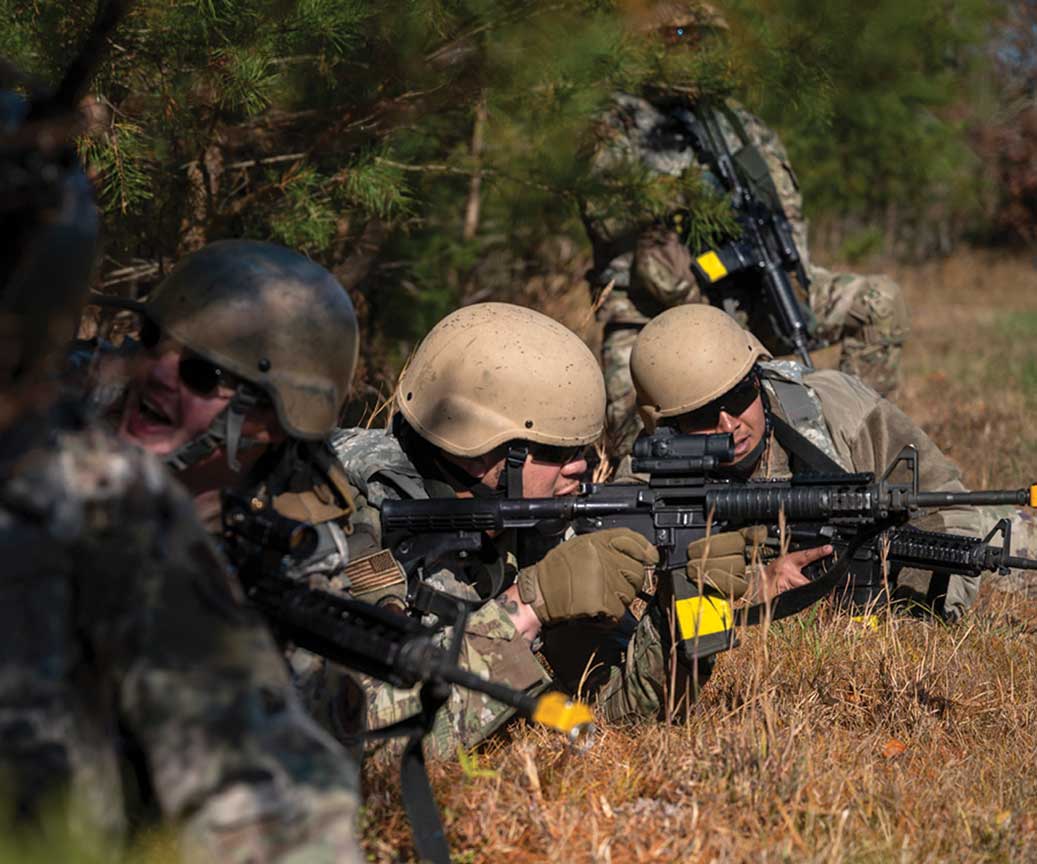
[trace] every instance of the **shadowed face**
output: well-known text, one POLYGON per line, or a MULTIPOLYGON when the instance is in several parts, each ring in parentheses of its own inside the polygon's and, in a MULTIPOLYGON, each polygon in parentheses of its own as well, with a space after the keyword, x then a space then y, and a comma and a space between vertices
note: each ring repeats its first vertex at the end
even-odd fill
POLYGON ((760 443, 766 430, 766 417, 758 383, 754 375, 750 374, 729 391, 710 403, 676 418, 677 427, 683 434, 704 434, 727 433, 734 435, 735 457, 732 464, 736 464, 755 450, 760 443))
MULTIPOLYGON (((120 438, 159 456, 168 455, 206 432, 215 418, 228 406, 234 395, 237 381, 214 365, 173 340, 152 335, 149 339, 141 338, 144 349, 138 355, 130 381, 118 432, 120 438)), ((261 404, 249 412, 242 429, 243 436, 267 443, 284 437, 271 405, 261 404)), ((223 449, 219 448, 214 456, 223 457, 223 449)))
MULTIPOLYGON (((587 470, 587 463, 583 455, 583 448, 565 448, 541 447, 534 445, 527 457, 522 471, 523 498, 561 497, 576 494, 582 477, 587 470)), ((458 457, 444 452, 442 456, 490 489, 495 489, 505 468, 506 452, 503 448, 496 448, 489 453, 478 457, 458 457)))

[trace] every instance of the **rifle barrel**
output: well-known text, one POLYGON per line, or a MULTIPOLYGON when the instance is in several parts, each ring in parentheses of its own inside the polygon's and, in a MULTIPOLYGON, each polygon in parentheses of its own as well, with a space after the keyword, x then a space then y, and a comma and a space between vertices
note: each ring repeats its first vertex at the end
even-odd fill
POLYGON ((1025 558, 1014 556, 1003 556, 1001 563, 1005 567, 1012 569, 1037 570, 1037 560, 1033 559, 1025 558))
POLYGON ((970 506, 1002 505, 1023 506, 1031 506, 1037 491, 1037 485, 1028 488, 1013 490, 997 490, 966 492, 921 492, 913 499, 916 506, 923 508, 938 508, 965 505, 970 506))

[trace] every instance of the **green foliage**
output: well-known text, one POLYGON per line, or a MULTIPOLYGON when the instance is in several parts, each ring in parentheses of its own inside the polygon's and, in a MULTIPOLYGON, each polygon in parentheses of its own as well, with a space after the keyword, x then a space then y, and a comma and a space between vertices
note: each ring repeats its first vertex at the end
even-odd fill
POLYGON ((968 125, 982 124, 989 67, 988 43, 997 6, 987 0, 962 0, 951 5, 939 0, 881 0, 863 5, 834 0, 756 0, 739 4, 744 37, 739 50, 752 52, 756 46, 783 44, 791 50, 768 55, 779 59, 774 68, 761 68, 747 94, 751 103, 781 132, 794 165, 799 167, 805 203, 811 215, 855 215, 874 218, 893 205, 905 216, 922 217, 935 202, 945 209, 966 210, 977 206, 978 163, 969 146, 968 125), (796 93, 813 92, 817 98, 799 99, 796 93))
MULTIPOLYGON (((675 50, 637 24, 638 6, 598 0, 411 0, 390 4, 361 0, 141 0, 133 5, 96 80, 96 92, 109 111, 108 127, 83 142, 81 149, 96 176, 105 210, 108 254, 117 267, 134 260, 169 262, 202 242, 229 236, 268 238, 305 250, 363 294, 368 368, 400 356, 423 330, 459 302, 489 296, 508 299, 536 268, 546 240, 563 234, 582 242, 579 202, 600 193, 605 209, 632 210, 648 219, 667 218, 675 197, 687 204, 691 236, 703 238, 731 229, 729 210, 691 171, 680 181, 636 169, 596 178, 588 158, 598 119, 614 92, 665 86, 716 97, 744 91, 755 73, 783 55, 785 33, 777 30, 754 51, 736 50, 740 40, 697 36, 675 50)), ((11 26, 0 38, 12 59, 54 81, 80 41, 96 7, 71 0, 0 0, 11 26)), ((777 76, 785 87, 793 77, 823 80, 807 55, 777 76)))
POLYGON ((845 239, 838 251, 839 259, 854 263, 864 260, 881 251, 883 240, 882 232, 876 226, 869 226, 845 239))
POLYGON ((1037 333, 1037 312, 1029 311, 1016 311, 1011 314, 999 317, 997 329, 1006 342, 1013 346, 1010 362, 991 370, 991 375, 1001 381, 1007 378, 1012 379, 1028 403, 1037 398, 1037 348, 1034 344, 1034 333, 1037 333))
POLYGON ((281 175, 278 186, 283 195, 269 218, 269 225, 273 239, 285 245, 308 253, 317 252, 327 247, 334 235, 336 218, 327 189, 327 180, 311 167, 294 166, 281 175))
POLYGON ((80 139, 80 155, 96 172, 95 182, 99 191, 99 198, 103 208, 125 215, 132 209, 139 207, 153 197, 148 170, 148 150, 139 125, 129 120, 115 120, 104 135, 80 139))
POLYGON ((213 52, 213 62, 219 70, 218 90, 220 107, 233 112, 240 112, 247 117, 256 116, 270 105, 272 93, 279 79, 270 45, 252 45, 247 47, 230 47, 213 52))
POLYGON ((341 204, 364 210, 384 219, 390 220, 406 214, 410 211, 412 200, 405 174, 406 165, 394 162, 385 155, 368 154, 361 157, 336 179, 341 204))

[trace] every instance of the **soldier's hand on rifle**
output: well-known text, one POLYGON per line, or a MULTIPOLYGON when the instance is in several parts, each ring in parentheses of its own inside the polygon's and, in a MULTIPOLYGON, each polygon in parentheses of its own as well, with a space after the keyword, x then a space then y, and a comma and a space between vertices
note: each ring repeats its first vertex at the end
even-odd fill
POLYGON ((701 584, 710 586, 725 596, 739 599, 748 593, 750 586, 747 576, 748 555, 747 542, 752 542, 751 529, 713 534, 690 543, 687 548, 687 561, 686 570, 689 581, 695 585, 701 584))
POLYGON ((763 600, 767 601, 784 591, 807 584, 811 580, 802 573, 802 569, 832 554, 833 548, 830 544, 819 547, 790 552, 772 561, 764 568, 762 586, 763 600))
POLYGON ((521 571, 517 580, 518 593, 523 603, 530 604, 541 624, 578 618, 601 617, 619 620, 638 592, 644 589, 646 568, 655 566, 660 559, 656 548, 640 535, 627 528, 616 528, 575 537, 554 548, 538 563, 521 571))

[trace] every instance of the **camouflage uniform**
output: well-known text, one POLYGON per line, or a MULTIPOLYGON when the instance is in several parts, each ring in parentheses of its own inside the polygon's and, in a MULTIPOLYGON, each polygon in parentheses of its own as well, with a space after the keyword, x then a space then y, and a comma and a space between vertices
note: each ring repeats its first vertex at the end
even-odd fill
MULTIPOLYGON (((389 430, 345 429, 334 433, 330 443, 358 490, 370 505, 362 517, 380 541, 380 523, 376 515, 383 501, 429 497, 426 482, 389 430)), ((535 692, 544 688, 550 679, 518 632, 501 603, 493 598, 469 615, 461 656, 461 666, 516 689, 535 692)), ((432 732, 428 738, 430 752, 440 757, 453 756, 458 745, 470 747, 492 734, 513 715, 515 710, 482 694, 453 687, 447 704, 438 712, 432 732)), ((378 681, 365 680, 368 728, 379 728, 416 713, 420 707, 417 688, 403 691, 378 681)), ((445 570, 427 576, 434 588, 470 600, 480 599, 474 589, 445 570)), ((401 585, 388 585, 381 593, 371 592, 364 598, 375 602, 402 601, 401 585)), ((502 549, 508 567, 515 568, 514 558, 509 559, 506 540, 502 549)), ((448 627, 439 637, 445 646, 452 634, 448 627)))
MULTIPOLYGON (((642 325, 665 309, 683 303, 706 301, 690 267, 691 255, 672 230, 657 224, 631 224, 629 218, 597 211, 592 200, 585 207, 585 222, 594 250, 594 265, 588 276, 594 291, 613 284, 597 315, 604 327, 603 360, 608 396, 608 431, 610 456, 618 461, 628 450, 641 428, 629 371, 630 352, 642 325)), ((764 153, 810 281, 809 303, 817 322, 817 336, 841 344, 840 370, 857 375, 883 395, 890 396, 896 388, 901 346, 908 332, 907 309, 898 285, 886 276, 832 273, 810 263, 800 192, 786 153, 775 133, 746 111, 735 109, 749 139, 764 153)), ((678 178, 690 169, 700 170, 692 148, 677 124, 664 110, 644 98, 618 93, 613 110, 604 118, 600 143, 593 160, 602 175, 623 164, 638 163, 657 173, 678 178)), ((775 346, 748 293, 732 289, 723 307, 751 329, 769 348, 775 346)), ((723 123, 733 153, 742 145, 728 124, 723 123)), ((681 208, 680 200, 673 201, 675 211, 681 208)))
MULTIPOLYGON (((659 641, 647 620, 630 644, 626 662, 605 631, 576 622, 557 626, 542 634, 561 651, 589 653, 593 647, 608 666, 614 657, 616 666, 610 678, 605 672, 595 683, 609 679, 595 691, 596 706, 603 708, 613 704, 624 706, 615 710, 615 716, 652 716, 657 701, 655 669, 661 664, 659 641)), ((516 628, 501 602, 492 599, 469 616, 462 653, 462 666, 517 689, 538 693, 553 681, 516 628)), ((348 429, 334 434, 332 444, 350 473, 350 477, 372 505, 371 513, 376 512, 382 501, 429 497, 424 484, 434 482, 422 477, 396 439, 385 430, 348 429)), ((439 757, 453 756, 458 746, 471 747, 491 735, 513 717, 514 710, 485 696, 453 688, 448 703, 439 711, 430 739, 432 752, 439 757)), ((382 726, 417 712, 417 690, 402 691, 378 682, 368 682, 368 722, 371 727, 382 726)), ((444 570, 429 577, 432 584, 440 590, 469 599, 478 599, 475 590, 444 570)), ((515 534, 505 534, 497 544, 513 572, 517 571, 515 534)), ((577 681, 583 667, 581 662, 573 667, 577 681)))
POLYGON ((0 435, 0 536, 4 549, 4 600, 0 605, 4 649, 0 654, 0 763, 18 817, 31 818, 56 797, 67 793, 86 843, 93 837, 105 851, 140 825, 148 804, 182 827, 181 852, 188 861, 361 861, 352 826, 358 805, 358 770, 336 743, 304 715, 267 630, 239 602, 229 578, 193 516, 191 501, 171 483, 164 468, 154 459, 69 420, 24 419, 0 435))
MULTIPOLYGON (((918 449, 920 488, 931 491, 964 491, 959 470, 903 412, 854 377, 834 370, 809 371, 794 361, 775 361, 759 363, 771 410, 846 471, 882 473, 904 446, 913 445, 918 449)), ((603 697, 599 697, 600 711, 610 720, 659 717, 664 709, 664 688, 669 666, 655 622, 647 614, 640 622, 622 663, 613 668, 603 697)), ((920 528, 981 537, 1004 515, 1012 519, 1013 553, 1029 557, 1037 548, 1037 520, 1032 511, 1009 508, 954 507, 932 512, 917 520, 920 528)), ((980 578, 956 575, 950 577, 942 609, 949 619, 958 619, 976 599, 980 578)), ((753 472, 754 479, 791 477, 789 456, 773 437, 753 472)), ((932 573, 904 568, 898 576, 897 592, 902 596, 925 599, 932 573)), ((1020 590, 1033 581, 1015 570, 1009 577, 998 577, 1003 587, 1020 590)))
MULTIPOLYGON (((248 494, 271 502, 274 510, 281 515, 315 526, 318 544, 307 558, 288 562, 285 572, 316 587, 334 591, 348 591, 360 599, 367 599, 371 590, 377 600, 391 587, 402 599, 403 577, 391 563, 391 570, 370 566, 380 548, 377 539, 377 514, 370 516, 365 500, 349 482, 332 459, 326 472, 317 472, 307 465, 298 465, 295 470, 277 470, 257 481, 248 494)), ((284 655, 304 708, 327 730, 346 741, 364 730, 364 696, 351 674, 309 651, 289 646, 284 655)), ((117 348, 109 344, 77 343, 67 357, 66 387, 84 387, 86 408, 114 430, 122 411, 137 343, 130 338, 117 348)), ((222 526, 214 522, 205 526, 218 542, 222 526)), ((277 469, 287 468, 290 464, 283 459, 277 469)))

